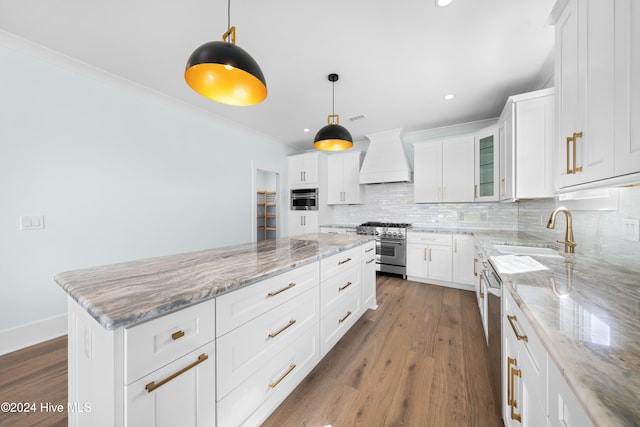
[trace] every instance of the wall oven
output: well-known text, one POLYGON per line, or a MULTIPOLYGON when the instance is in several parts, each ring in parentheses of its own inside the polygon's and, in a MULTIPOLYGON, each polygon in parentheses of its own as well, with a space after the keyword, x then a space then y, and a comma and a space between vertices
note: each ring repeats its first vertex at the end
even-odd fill
POLYGON ((309 188, 307 189, 295 189, 291 190, 291 210, 318 210, 318 188, 309 188))

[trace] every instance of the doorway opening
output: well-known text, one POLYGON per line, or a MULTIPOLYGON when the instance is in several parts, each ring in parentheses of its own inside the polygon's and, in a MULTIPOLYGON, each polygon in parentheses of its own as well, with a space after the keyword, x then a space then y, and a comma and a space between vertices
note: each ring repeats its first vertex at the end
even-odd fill
POLYGON ((252 167, 253 173, 253 179, 252 204, 254 212, 253 216, 252 233, 252 241, 258 241, 274 239, 280 236, 282 231, 281 226, 281 203, 280 178, 281 174, 275 168, 263 165, 258 165, 254 162, 252 167))

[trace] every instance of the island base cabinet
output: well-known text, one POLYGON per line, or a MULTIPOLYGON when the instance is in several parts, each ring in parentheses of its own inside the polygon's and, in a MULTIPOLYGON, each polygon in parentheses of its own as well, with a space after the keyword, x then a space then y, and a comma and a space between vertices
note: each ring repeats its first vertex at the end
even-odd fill
POLYGON ((218 427, 253 426, 260 425, 310 372, 320 360, 319 341, 319 331, 316 325, 307 329, 300 338, 287 347, 286 351, 282 351, 269 360, 265 361, 262 367, 220 401, 217 406, 218 427))
POLYGON ((324 357, 342 337, 355 323, 362 314, 360 283, 356 283, 350 290, 340 301, 323 316, 320 323, 321 343, 322 357, 324 357))
POLYGON ((215 426, 215 343, 212 342, 127 386, 125 391, 126 407, 126 426, 133 427, 165 427, 182 426, 186 427, 215 426))
POLYGON ((549 416, 550 426, 555 427, 592 427, 593 424, 572 391, 564 380, 560 371, 550 359, 549 362, 549 384, 548 389, 549 397, 549 416))

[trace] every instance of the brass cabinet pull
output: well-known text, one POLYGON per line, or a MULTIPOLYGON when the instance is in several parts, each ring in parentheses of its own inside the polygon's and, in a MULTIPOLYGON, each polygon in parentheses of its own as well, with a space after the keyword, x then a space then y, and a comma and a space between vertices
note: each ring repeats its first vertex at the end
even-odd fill
POLYGON ((501 178, 501 186, 500 195, 502 196, 506 195, 506 191, 505 178, 501 178))
POLYGON ((145 386, 145 388, 149 393, 157 389, 172 380, 203 362, 208 359, 208 355, 204 354, 198 355, 198 360, 169 376, 157 383, 153 381, 145 386))
POLYGON ((274 388, 288 375, 296 368, 296 365, 293 363, 292 362, 289 366, 288 370, 279 378, 276 381, 269 383, 269 387, 272 388, 274 388))
POLYGON ((370 252, 374 250, 374 248, 370 248, 366 250, 365 249, 365 253, 370 252))
POLYGON ((292 282, 286 287, 276 291, 272 291, 268 293, 268 296, 271 297, 276 295, 289 289, 293 288, 296 284, 293 282, 292 282))
POLYGON ((473 267, 474 271, 473 272, 474 276, 478 276, 476 265, 478 261, 478 259, 476 258, 474 258, 474 262, 473 267))
POLYGON ((474 184, 474 199, 477 199, 478 197, 477 193, 478 187, 477 183, 475 186, 474 184))
POLYGON ((454 253, 457 253, 457 239, 454 238, 453 243, 454 241, 454 253))
POLYGON ((517 421, 521 422, 522 419, 520 414, 515 413, 515 408, 517 408, 517 402, 515 399, 515 380, 514 376, 517 376, 521 378, 521 370, 515 368, 517 365, 517 360, 514 358, 508 358, 508 390, 507 394, 508 404, 511 408, 511 418, 517 421), (510 366, 513 365, 513 368, 510 366))
POLYGON ((352 258, 348 258, 346 259, 338 262, 338 265, 341 265, 346 263, 352 260, 350 259, 352 258))
POLYGON ((347 313, 343 318, 339 319, 338 323, 343 323, 352 313, 351 311, 347 311, 347 313))
POLYGON ((424 261, 427 261, 427 248, 424 248, 424 261))
POLYGON ((180 338, 184 337, 185 333, 184 331, 180 330, 178 331, 173 333, 171 336, 174 341, 180 338))
MULTIPOLYGON (((573 139, 572 137, 567 137, 566 140, 566 173, 568 174, 572 174, 574 173, 571 167, 570 163, 571 157, 570 146, 573 139)), ((575 161, 574 159, 574 163, 575 165, 575 161)))
POLYGON ((368 261, 366 261, 366 264, 368 264, 374 261, 375 261, 375 259, 371 259, 368 261))
POLYGON ((526 342, 528 342, 528 337, 525 335, 520 335, 515 325, 514 321, 517 321, 517 317, 514 315, 507 315, 507 317, 517 339, 526 342))
POLYGON ((269 333, 268 335, 270 338, 274 338, 278 335, 283 332, 297 322, 293 319, 289 321, 287 325, 286 325, 280 329, 278 331, 269 333))
POLYGON ((340 292, 347 288, 351 285, 352 285, 352 282, 348 281, 344 286, 338 288, 339 293, 340 292))
POLYGON ((578 172, 582 172, 582 166, 578 167, 576 166, 577 162, 577 138, 582 138, 583 135, 582 132, 573 133, 572 139, 573 141, 573 166, 572 173, 574 174, 578 172))
POLYGON ((484 298, 483 283, 483 275, 480 275, 479 280, 479 290, 480 298, 482 299, 484 298))

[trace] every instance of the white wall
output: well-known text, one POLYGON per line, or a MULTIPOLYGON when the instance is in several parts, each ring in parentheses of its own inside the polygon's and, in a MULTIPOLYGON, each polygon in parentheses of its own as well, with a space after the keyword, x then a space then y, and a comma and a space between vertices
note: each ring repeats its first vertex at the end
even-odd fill
POLYGON ((40 320, 62 315, 66 312, 65 294, 53 281, 54 274, 66 270, 251 241, 251 161, 256 159, 276 165, 286 172, 286 157, 291 150, 265 136, 215 118, 155 93, 16 40, 0 31, 0 334, 40 320), (20 215, 45 215, 44 230, 20 231, 19 220, 20 215))

